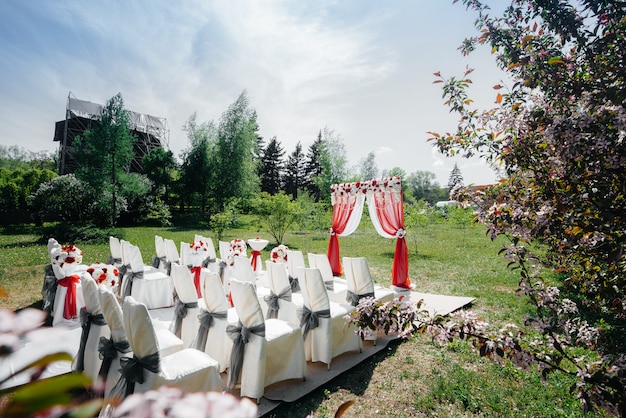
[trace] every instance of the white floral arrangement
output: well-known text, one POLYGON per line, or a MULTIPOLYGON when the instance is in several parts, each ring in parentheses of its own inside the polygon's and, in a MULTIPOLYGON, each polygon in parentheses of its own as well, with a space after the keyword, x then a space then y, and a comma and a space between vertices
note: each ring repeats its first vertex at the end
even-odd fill
POLYGON ((331 184, 331 203, 334 204, 343 199, 361 194, 365 195, 372 194, 378 194, 387 192, 399 195, 402 190, 402 182, 400 176, 396 176, 364 181, 360 181, 351 183, 331 184))
POLYGON ((270 252, 270 260, 275 263, 286 263, 288 258, 287 252, 289 249, 288 247, 282 244, 280 244, 272 249, 270 252))
POLYGON ((64 245, 60 247, 56 247, 53 249, 52 258, 61 268, 66 264, 81 264, 83 257, 82 251, 78 247, 73 244, 68 245, 64 245))
POLYGON ((111 288, 115 286, 119 283, 119 271, 115 266, 103 263, 97 262, 93 264, 86 270, 96 282, 98 284, 102 284, 111 288))
POLYGON ((230 250, 228 259, 228 263, 231 267, 234 263, 234 257, 239 256, 247 257, 247 245, 244 240, 240 239, 235 239, 230 242, 230 250))
POLYGON ((202 241, 196 241, 189 244, 190 251, 189 253, 190 259, 188 260, 185 259, 185 263, 189 265, 196 266, 200 266, 205 259, 207 258, 208 254, 208 248, 209 250, 208 242, 202 241))

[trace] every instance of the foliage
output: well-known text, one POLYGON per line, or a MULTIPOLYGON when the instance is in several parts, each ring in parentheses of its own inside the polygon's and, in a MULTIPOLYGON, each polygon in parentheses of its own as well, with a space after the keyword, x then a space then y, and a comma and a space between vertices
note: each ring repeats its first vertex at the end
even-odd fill
POLYGON ((39 223, 46 222, 60 221, 67 223, 85 223, 92 219, 94 210, 93 206, 96 196, 95 191, 85 182, 77 178, 72 173, 54 178, 47 182, 41 184, 35 193, 31 196, 31 202, 34 212, 38 219, 39 223))
POLYGON ((58 175, 55 172, 48 169, 32 168, 16 168, 12 169, 0 168, 0 216, 2 224, 7 224, 25 222, 30 222, 31 208, 31 201, 30 196, 38 189, 41 184, 49 181, 58 175))
POLYGON ((443 200, 447 200, 447 190, 441 188, 435 178, 435 174, 429 171, 418 170, 404 177, 403 178, 403 185, 407 188, 410 193, 405 193, 405 201, 417 201, 423 199, 431 204, 435 204, 438 201, 443 200))
POLYGON ((142 163, 142 171, 152 183, 152 192, 157 193, 164 197, 165 201, 168 201, 170 188, 173 181, 173 172, 178 167, 172 151, 158 147, 152 149, 149 153, 143 156, 142 163))
POLYGON ((375 154, 372 150, 367 156, 359 162, 358 171, 358 180, 370 180, 378 178, 379 172, 375 159, 375 154))
POLYGON ((41 241, 47 243, 48 237, 54 237, 57 241, 69 243, 108 243, 109 236, 123 237, 123 231, 119 228, 100 228, 91 224, 81 224, 62 222, 57 222, 44 225, 41 229, 41 241))
POLYGON ((621 2, 583 0, 579 2, 514 0, 501 17, 493 17, 479 0, 462 0, 466 6, 478 12, 477 25, 482 34, 466 41, 460 49, 467 54, 480 44, 490 44, 499 66, 508 71, 515 84, 502 92, 504 86, 496 84, 495 108, 483 111, 472 108, 468 93, 470 68, 462 78, 446 79, 436 72, 449 108, 461 115, 457 132, 443 134, 433 133, 431 140, 446 154, 478 155, 488 162, 502 167, 507 177, 496 186, 473 193, 466 189, 458 197, 471 199, 479 206, 478 219, 487 225, 490 237, 507 236, 511 243, 502 252, 511 265, 520 272, 520 290, 536 306, 536 314, 526 321, 530 328, 525 331, 504 332, 488 337, 479 332, 474 335, 482 355, 507 356, 522 366, 535 363, 547 373, 556 370, 576 376, 578 380, 573 387, 585 411, 595 406, 626 415, 626 342, 623 337, 626 302, 626 243, 624 230, 626 211, 626 110, 624 106, 626 75, 623 52, 626 48, 626 10, 621 2), (541 266, 548 266, 561 273, 564 280, 549 284, 541 266), (599 359, 578 356, 580 346, 595 349, 599 359))
POLYGON ((275 194, 282 189, 283 183, 283 168, 284 170, 282 159, 285 152, 280 143, 274 136, 262 151, 261 159, 259 167, 259 174, 261 191, 271 194, 275 194))
POLYGON ((298 198, 299 191, 304 189, 306 185, 305 162, 301 144, 299 140, 294 150, 288 157, 285 163, 284 182, 284 190, 286 194, 291 195, 292 199, 298 198))
POLYGON ((244 199, 250 198, 258 188, 258 177, 256 173, 256 163, 253 157, 258 151, 256 112, 249 106, 247 92, 243 91, 237 99, 221 116, 217 131, 216 156, 213 197, 215 201, 217 211, 222 211, 228 199, 237 197, 244 199))
POLYGON ((6 145, 0 145, 0 168, 4 168, 10 170, 22 169, 25 170, 37 168, 37 169, 44 170, 56 171, 57 165, 56 156, 45 151, 35 152, 24 149, 16 145, 4 146, 6 145))
POLYGON ((274 195, 263 192, 258 197, 254 199, 253 204, 256 213, 259 217, 269 233, 273 236, 277 244, 283 244, 283 240, 288 228, 296 222, 299 217, 300 211, 300 206, 282 191, 274 195))
POLYGON ((313 175, 311 179, 320 191, 322 197, 325 201, 330 199, 330 188, 332 184, 340 183, 346 181, 348 176, 346 151, 342 138, 329 128, 325 127, 321 135, 321 144, 319 158, 321 170, 320 175, 313 175))
POLYGON ((133 145, 136 139, 131 133, 130 126, 130 118, 124 106, 122 95, 119 93, 107 101, 103 108, 99 123, 76 139, 73 144, 73 157, 77 164, 76 177, 88 183, 99 198, 109 197, 110 209, 105 210, 107 217, 96 216, 93 221, 103 225, 108 222, 111 226, 115 225, 118 216, 121 211, 118 204, 117 193, 125 194, 122 178, 129 170, 134 153, 133 145))
POLYGON ((320 131, 315 141, 308 148, 306 156, 305 171, 306 173, 305 186, 310 195, 317 201, 322 200, 322 191, 317 183, 317 179, 321 177, 322 171, 321 157, 323 148, 322 132, 320 131))
POLYGON ((237 213, 236 209, 237 199, 231 199, 226 205, 224 210, 213 215, 210 222, 211 228, 216 234, 218 240, 223 240, 224 232, 228 229, 233 227, 237 225, 237 213))
POLYGON ((451 193, 455 190, 461 187, 463 187, 464 183, 463 182, 463 177, 459 167, 458 166, 456 162, 450 174, 448 182, 448 189, 449 189, 451 193))

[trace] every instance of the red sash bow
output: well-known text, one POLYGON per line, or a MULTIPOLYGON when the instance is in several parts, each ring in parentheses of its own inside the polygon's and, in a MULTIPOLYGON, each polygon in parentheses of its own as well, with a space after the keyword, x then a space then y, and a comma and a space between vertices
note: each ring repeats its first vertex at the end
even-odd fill
POLYGON ((63 311, 63 315, 64 319, 71 319, 77 316, 77 305, 76 298, 77 294, 76 290, 76 286, 80 281, 80 277, 77 275, 71 275, 57 281, 57 284, 61 286, 66 287, 67 289, 63 311))
POLYGON ((252 254, 251 265, 253 269, 253 271, 257 272, 257 258, 261 256, 261 252, 257 250, 252 250, 252 254))
POLYGON ((200 288, 200 278, 202 267, 203 266, 195 266, 190 269, 191 273, 193 273, 194 277, 194 284, 197 292, 197 296, 199 299, 203 297, 202 296, 200 288))

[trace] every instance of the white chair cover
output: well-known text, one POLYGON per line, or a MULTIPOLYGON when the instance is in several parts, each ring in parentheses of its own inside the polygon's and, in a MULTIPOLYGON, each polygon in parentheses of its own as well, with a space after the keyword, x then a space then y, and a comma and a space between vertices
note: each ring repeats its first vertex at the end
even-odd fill
POLYGON ((251 265, 247 257, 241 256, 234 256, 234 264, 231 276, 239 280, 244 281, 248 281, 252 283, 256 286, 256 277, 251 265))
POLYGON ((152 263, 152 267, 156 268, 157 270, 167 274, 169 274, 169 264, 165 248, 165 244, 163 239, 160 235, 155 235, 155 250, 156 256, 153 256, 152 263))
MULTIPOLYGON (((184 349, 173 354, 161 357, 158 351, 157 338, 146 306, 130 296, 125 299, 123 306, 123 314, 124 326, 133 354, 133 358, 146 359, 152 359, 152 370, 148 367, 143 367, 144 381, 135 383, 133 393, 139 393, 154 389, 164 385, 173 386, 189 392, 221 391, 222 387, 218 363, 205 353, 194 349, 184 349)), ((122 361, 122 376, 130 370, 124 366, 127 361, 122 361)), ((131 383, 126 378, 126 384, 131 383)))
POLYGON ((328 293, 331 302, 341 303, 345 303, 347 288, 347 284, 345 280, 335 276, 333 274, 329 259, 326 254, 320 254, 308 253, 309 267, 319 269, 328 293))
POLYGON ((396 295, 391 289, 384 289, 379 286, 375 286, 370 271, 366 257, 343 257, 344 272, 347 284, 347 297, 346 301, 354 306, 358 304, 358 299, 369 296, 373 297, 378 301, 385 302, 392 301, 396 295))
POLYGON ((268 306, 268 312, 266 317, 273 317, 294 324, 299 325, 300 322, 297 308, 301 308, 303 304, 303 299, 301 293, 292 293, 285 263, 276 263, 266 260, 266 270, 267 278, 271 294, 264 298, 268 306), (278 308, 276 316, 272 316, 272 307, 278 308))
POLYGON ((80 326, 79 313, 80 308, 85 305, 82 289, 82 285, 80 281, 80 274, 85 270, 85 266, 74 263, 70 264, 66 263, 61 266, 57 263, 53 263, 52 268, 57 281, 57 286, 52 313, 53 317, 52 326, 63 326, 72 328, 80 326), (75 314, 64 318, 64 312, 66 301, 74 304, 75 310, 75 314), (71 285, 75 287, 75 299, 68 295, 68 289, 71 289, 71 285))
POLYGON ((122 249, 120 241, 117 237, 109 236, 110 259, 106 263, 109 264, 114 265, 119 268, 123 263, 122 253, 122 249))
MULTIPOLYGON (((120 376, 120 357, 132 355, 124 327, 122 309, 111 290, 103 286, 99 286, 100 300, 103 314, 111 332, 111 338, 117 351, 116 356, 112 361, 108 371, 105 387, 105 397, 109 397, 113 388, 118 381, 120 376), (126 345, 128 351, 124 351, 126 345)), ((184 342, 165 328, 154 328, 159 349, 160 356, 164 357, 182 350, 184 342)))
POLYGON ((224 241, 218 241, 218 245, 220 256, 220 257, 224 262, 228 262, 228 259, 231 251, 230 248, 230 242, 224 241))
MULTIPOLYGON (((243 347, 243 361, 240 378, 241 386, 241 395, 258 400, 263 395, 265 386, 280 381, 305 377, 306 367, 302 335, 299 327, 277 319, 269 319, 264 321, 263 315, 254 286, 251 282, 233 279, 231 284, 233 301, 241 326, 249 330, 263 328, 264 323, 264 334, 251 332, 248 337, 248 341, 243 347)), ((240 334, 230 325, 228 331, 230 338, 240 334)), ((229 384, 239 376, 230 375, 233 371, 232 366, 229 370, 229 384)), ((232 350, 235 352, 237 346, 236 340, 232 350)))
POLYGON ((152 272, 146 271, 140 251, 138 247, 131 244, 124 246, 122 244, 123 252, 128 259, 131 270, 123 279, 122 284, 121 295, 125 296, 130 295, 140 302, 145 304, 150 309, 154 309, 173 306, 173 284, 170 276, 156 270, 152 272))
POLYGON ((54 256, 56 252, 60 251, 61 247, 57 240, 53 238, 49 238, 47 245, 48 253, 50 260, 51 258, 51 263, 54 259, 54 256))
POLYGON ((179 263, 180 261, 180 256, 177 249, 176 245, 174 241, 170 239, 164 239, 164 243, 166 256, 169 262, 172 263, 179 263))
POLYGON ((95 281, 88 273, 81 274, 81 281, 85 303, 81 317, 81 324, 83 327, 83 334, 81 337, 81 345, 84 344, 84 350, 80 350, 76 359, 75 357, 73 368, 83 372, 91 377, 94 383, 97 379, 102 362, 99 356, 98 349, 101 337, 110 338, 110 330, 103 315, 101 307, 98 286, 95 281))
POLYGON ((235 309, 231 308, 223 291, 222 283, 218 274, 207 270, 203 268, 202 275, 203 296, 205 308, 201 310, 199 322, 209 329, 203 334, 200 327, 192 345, 192 347, 205 352, 220 363, 220 372, 224 372, 229 365, 233 342, 226 334, 226 328, 228 324, 236 324, 238 320, 235 309))
POLYGON ((197 334, 199 326, 198 316, 200 311, 196 289, 193 282, 193 278, 188 268, 182 265, 174 264, 172 266, 171 275, 178 298, 175 303, 175 308, 174 312, 175 316, 170 329, 175 335, 182 339, 185 347, 190 347, 192 342, 197 334))
POLYGON ((301 275, 303 282, 301 287, 304 301, 304 307, 314 314, 318 315, 319 326, 311 329, 307 332, 303 321, 303 332, 307 334, 305 338, 305 350, 308 360, 315 362, 320 361, 326 363, 329 369, 333 358, 345 352, 361 349, 360 339, 357 335, 355 326, 349 326, 345 317, 355 308, 349 305, 335 303, 330 301, 319 269, 313 268, 301 268, 301 275))
MULTIPOLYGON (((290 277, 290 281, 294 280, 298 280, 298 267, 306 267, 304 257, 302 251, 296 250, 287 250, 287 269, 290 277)), ((299 280, 298 282, 298 290, 299 288, 299 280)), ((292 286, 292 290, 294 290, 293 285, 292 286)))

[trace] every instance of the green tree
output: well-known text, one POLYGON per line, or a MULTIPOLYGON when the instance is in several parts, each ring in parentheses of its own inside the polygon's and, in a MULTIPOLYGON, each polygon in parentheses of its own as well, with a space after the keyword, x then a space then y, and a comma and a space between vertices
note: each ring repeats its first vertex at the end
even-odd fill
POLYGON ((476 155, 503 168, 507 176, 496 185, 473 194, 466 189, 459 198, 470 197, 478 207, 478 219, 485 223, 491 238, 506 237, 511 241, 502 251, 511 265, 520 270, 520 289, 536 306, 536 313, 524 322, 529 326, 524 331, 477 339, 481 354, 506 356, 522 366, 534 363, 546 373, 556 371, 570 374, 578 379, 574 387, 584 409, 599 406, 621 416, 626 416, 626 333, 624 318, 626 302, 626 140, 626 67, 624 59, 626 48, 626 8, 623 1, 547 1, 513 0, 502 16, 496 16, 479 0, 462 0, 463 4, 479 13, 476 23, 481 35, 464 41, 461 50, 466 54, 487 43, 495 54, 497 64, 508 72, 514 83, 511 87, 495 84, 495 108, 484 110, 474 109, 468 94, 470 68, 461 78, 446 78, 437 73, 437 81, 442 83, 446 103, 461 116, 457 131, 446 135, 433 133, 431 139, 444 154, 476 155), (546 275, 543 266, 552 266, 555 276, 546 275), (581 346, 594 352, 587 356, 581 346))
POLYGON ((411 191, 411 195, 415 201, 422 199, 431 204, 433 204, 440 200, 440 186, 435 180, 435 174, 431 172, 418 170, 406 177, 405 182, 407 184, 407 188, 411 191))
POLYGON ((299 140, 294 150, 288 157, 285 165, 284 182, 284 191, 294 199, 298 197, 299 191, 304 189, 306 185, 306 176, 305 168, 306 161, 302 149, 303 148, 299 140))
POLYGON ((117 196, 120 188, 124 187, 134 153, 133 145, 136 139, 131 133, 128 113, 124 106, 122 95, 120 93, 108 100, 102 111, 99 122, 90 130, 86 131, 74 141, 73 148, 74 158, 77 163, 76 177, 88 183, 98 196, 110 196, 110 225, 114 226, 119 213, 117 196))
POLYGON ((379 171, 375 159, 375 154, 372 150, 365 158, 360 161, 358 169, 358 180, 369 180, 377 178, 379 174, 379 171))
POLYGON ((285 234, 290 226, 296 222, 300 213, 299 205, 282 191, 274 195, 263 192, 258 197, 253 200, 253 206, 256 212, 269 233, 273 236, 277 244, 282 244, 285 234))
POLYGON ((173 179, 173 172, 178 167, 172 151, 159 147, 153 149, 142 158, 142 171, 153 184, 153 191, 165 197, 166 203, 167 201, 173 179))
POLYGON ((320 158, 321 174, 312 179, 320 191, 320 193, 324 200, 330 200, 330 185, 343 182, 348 178, 347 161, 347 157, 344 144, 342 138, 326 126, 322 132, 322 139, 319 158, 320 158))
POLYGON ((305 172, 305 182, 306 188, 309 193, 316 201, 320 201, 322 197, 322 193, 315 180, 321 177, 322 173, 321 156, 323 147, 322 134, 321 129, 316 139, 309 147, 306 155, 305 172))
POLYGON ((254 155, 259 153, 258 148, 258 142, 256 114, 249 104, 246 90, 245 90, 220 118, 217 135, 214 189, 213 196, 215 200, 217 211, 222 211, 227 200, 234 197, 246 199, 251 197, 258 188, 259 183, 254 155))
POLYGON ((262 153, 259 172, 261 191, 271 194, 276 194, 282 188, 283 178, 282 180, 284 150, 275 136, 274 136, 263 150, 262 153))
POLYGON ((463 178, 461 171, 457 164, 456 162, 450 174, 448 182, 448 189, 452 192, 456 189, 463 186, 464 185, 463 178))
POLYGON ((182 152, 182 159, 179 196, 181 200, 181 209, 185 203, 197 203, 200 209, 201 214, 204 215, 209 201, 214 191, 213 187, 217 181, 216 177, 217 129, 212 121, 198 124, 195 112, 188 120, 184 126, 190 146, 182 152))

